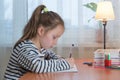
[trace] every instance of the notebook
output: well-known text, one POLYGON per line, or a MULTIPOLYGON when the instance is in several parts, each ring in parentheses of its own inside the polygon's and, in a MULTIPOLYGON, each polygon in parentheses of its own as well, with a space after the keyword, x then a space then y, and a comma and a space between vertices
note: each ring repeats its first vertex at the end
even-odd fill
POLYGON ((74 65, 73 68, 69 69, 69 70, 57 71, 58 72, 77 72, 78 71, 76 65, 74 65))

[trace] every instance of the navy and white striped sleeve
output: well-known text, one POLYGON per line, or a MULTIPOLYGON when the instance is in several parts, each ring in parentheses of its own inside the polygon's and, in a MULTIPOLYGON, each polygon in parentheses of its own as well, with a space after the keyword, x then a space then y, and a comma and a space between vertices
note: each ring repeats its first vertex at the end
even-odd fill
POLYGON ((57 59, 62 58, 60 57, 62 56, 58 55, 51 50, 50 49, 48 50, 43 49, 41 50, 42 54, 49 54, 50 58, 53 59, 57 59))
POLYGON ((38 51, 32 50, 28 51, 25 51, 20 54, 19 53, 18 59, 18 63, 24 68, 28 70, 36 73, 51 72, 60 71, 70 69, 70 65, 69 64, 66 60, 62 59, 54 59, 46 60, 43 58, 44 57, 40 55, 36 52, 38 51))

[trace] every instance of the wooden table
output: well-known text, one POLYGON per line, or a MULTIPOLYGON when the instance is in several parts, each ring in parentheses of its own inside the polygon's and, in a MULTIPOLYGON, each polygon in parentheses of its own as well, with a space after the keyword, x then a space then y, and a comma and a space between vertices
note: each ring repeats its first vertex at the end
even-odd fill
POLYGON ((62 73, 64 72, 60 73, 56 72, 48 73, 42 73, 38 74, 32 73, 29 72, 25 74, 25 75, 20 78, 20 80, 120 80, 120 70, 114 69, 98 68, 93 67, 95 66, 88 66, 82 63, 85 62, 93 62, 93 60, 89 59, 76 59, 75 61, 76 67, 77 65, 78 72, 68 72, 62 73))

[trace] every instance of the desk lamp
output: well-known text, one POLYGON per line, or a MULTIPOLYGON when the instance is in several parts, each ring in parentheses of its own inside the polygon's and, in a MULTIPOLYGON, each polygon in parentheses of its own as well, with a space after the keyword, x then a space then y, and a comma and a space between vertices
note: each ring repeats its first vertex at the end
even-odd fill
POLYGON ((106 49, 106 25, 108 20, 114 20, 115 16, 114 15, 112 4, 110 1, 102 1, 97 4, 97 8, 96 12, 95 19, 102 21, 104 29, 104 49, 106 49))

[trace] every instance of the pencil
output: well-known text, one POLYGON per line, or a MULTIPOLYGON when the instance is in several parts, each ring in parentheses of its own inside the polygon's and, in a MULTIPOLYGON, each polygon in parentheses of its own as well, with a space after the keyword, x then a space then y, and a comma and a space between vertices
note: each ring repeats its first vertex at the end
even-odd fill
POLYGON ((73 57, 72 56, 72 53, 70 53, 69 58, 73 57))
POLYGON ((72 49, 74 46, 74 44, 72 44, 72 47, 70 49, 70 53, 69 58, 73 57, 72 56, 72 49))

